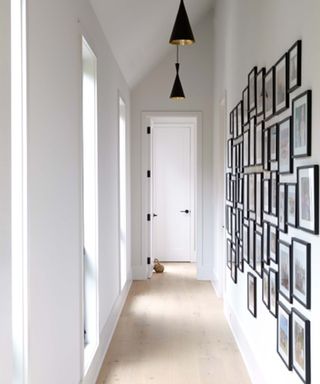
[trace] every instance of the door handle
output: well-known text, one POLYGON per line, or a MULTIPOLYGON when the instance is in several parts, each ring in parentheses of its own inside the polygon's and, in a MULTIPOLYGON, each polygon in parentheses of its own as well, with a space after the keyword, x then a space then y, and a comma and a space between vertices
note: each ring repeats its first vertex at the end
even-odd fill
POLYGON ((157 217, 158 215, 157 214, 153 214, 153 217, 157 217))
POLYGON ((182 213, 188 214, 192 211, 190 211, 186 209, 187 210, 179 211, 182 213))

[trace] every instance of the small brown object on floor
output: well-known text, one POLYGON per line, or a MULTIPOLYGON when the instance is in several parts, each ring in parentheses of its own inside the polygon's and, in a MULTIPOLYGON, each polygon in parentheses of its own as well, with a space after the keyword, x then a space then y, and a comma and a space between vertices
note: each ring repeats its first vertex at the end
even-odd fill
POLYGON ((164 266, 161 264, 160 263, 158 259, 154 259, 154 269, 156 273, 163 273, 164 271, 164 266))

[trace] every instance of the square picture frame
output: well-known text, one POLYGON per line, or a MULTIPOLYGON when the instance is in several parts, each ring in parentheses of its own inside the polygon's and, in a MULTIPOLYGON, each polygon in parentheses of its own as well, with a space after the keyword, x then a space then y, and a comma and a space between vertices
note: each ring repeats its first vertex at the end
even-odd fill
POLYGON ((255 66, 250 72, 248 76, 248 80, 249 100, 249 112, 251 112, 256 109, 257 103, 257 89, 256 85, 257 75, 257 67, 255 66))
POLYGON ((249 211, 255 213, 256 209, 256 174, 254 173, 250 173, 249 176, 249 195, 248 193, 249 201, 249 211))
POLYGON ((278 228, 274 225, 270 223, 269 224, 269 260, 274 261, 272 262, 277 263, 278 261, 278 239, 279 237, 278 228))
POLYGON ((269 286, 269 272, 268 270, 264 268, 263 270, 262 277, 262 300, 266 307, 269 309, 269 297, 270 293, 269 286))
POLYGON ((275 269, 271 268, 269 270, 269 310, 272 315, 277 318, 278 314, 278 273, 275 269))
POLYGON ((265 128, 263 132, 263 168, 266 172, 267 171, 270 169, 270 142, 269 137, 270 139, 269 131, 270 130, 265 128))
POLYGON ((279 355, 288 369, 288 370, 292 370, 292 362, 291 358, 292 354, 292 349, 291 318, 291 314, 287 308, 280 302, 278 304, 278 309, 277 332, 277 351, 279 355))
POLYGON ((292 293, 293 297, 305 307, 309 310, 311 307, 311 244, 305 241, 296 238, 292 238, 292 293))
POLYGON ((277 161, 278 159, 278 154, 279 150, 278 149, 279 145, 278 126, 276 123, 269 128, 270 144, 270 162, 277 161))
POLYGON ((288 52, 289 72, 289 79, 288 92, 292 92, 301 86, 301 72, 302 62, 301 58, 302 48, 302 41, 298 39, 289 50, 288 52))
POLYGON ((295 371, 304 383, 310 383, 311 368, 310 349, 310 321, 298 311, 294 307, 292 310, 291 324, 292 334, 292 366, 295 371))
POLYGON ((255 164, 258 165, 263 165, 263 138, 264 126, 264 122, 262 121, 257 124, 256 125, 255 150, 255 164))
POLYGON ((263 212, 269 214, 270 212, 270 180, 268 179, 263 179, 263 212))
POLYGON ((256 195, 255 200, 256 221, 257 225, 262 225, 263 211, 263 192, 262 188, 263 180, 263 174, 261 173, 256 173, 255 175, 255 179, 256 183, 255 190, 256 195))
POLYGON ((254 270, 255 270, 255 262, 256 264, 255 257, 255 235, 256 229, 254 220, 250 219, 249 222, 249 258, 248 263, 250 267, 254 270))
POLYGON ((298 207, 298 228, 311 233, 315 234, 319 234, 319 165, 308 165, 306 166, 297 167, 298 183, 297 193, 298 207))
POLYGON ((278 185, 279 179, 278 172, 276 171, 272 171, 270 174, 270 185, 271 189, 270 193, 271 203, 271 207, 270 214, 274 216, 277 216, 278 214, 278 185))
POLYGON ((249 265, 249 226, 245 224, 243 224, 243 257, 244 261, 248 263, 249 265))
POLYGON ((238 261, 237 266, 239 271, 243 273, 244 271, 244 264, 243 251, 243 247, 240 243, 239 241, 238 244, 238 261))
POLYGON ((242 99, 237 105, 236 109, 237 111, 237 135, 240 136, 242 135, 243 131, 243 108, 242 99))
POLYGON ((265 112, 264 114, 265 122, 274 116, 274 104, 275 94, 274 96, 275 90, 275 71, 274 67, 272 67, 266 72, 265 79, 265 89, 264 96, 265 112))
POLYGON ((256 277, 252 273, 248 272, 247 277, 247 308, 250 313, 255 317, 257 317, 257 310, 256 306, 257 300, 256 301, 257 296, 256 291, 256 277))
POLYGON ((287 186, 287 224, 292 227, 296 227, 297 225, 297 185, 294 183, 288 183, 287 186))
POLYGON ((279 239, 279 248, 278 252, 279 262, 279 291, 283 297, 287 299, 291 304, 292 300, 292 259, 291 244, 285 242, 279 239))
POLYGON ((245 125, 248 123, 249 119, 249 93, 248 86, 243 90, 242 95, 243 113, 243 125, 245 125))
POLYGON ((269 224, 267 221, 263 221, 263 261, 264 265, 268 265, 270 264, 269 255, 269 224))
POLYGON ((311 156, 312 129, 312 91, 308 90, 295 97, 292 101, 292 118, 293 134, 292 132, 293 140, 293 157, 297 158, 302 157, 311 156))
POLYGON ((292 145, 292 122, 291 117, 289 117, 279 122, 279 143, 278 148, 279 174, 288 174, 292 173, 293 169, 292 145))
POLYGON ((263 114, 264 114, 264 99, 265 101, 264 94, 265 94, 264 85, 266 69, 264 68, 262 68, 257 74, 256 85, 257 83, 257 100, 256 115, 259 116, 263 114))
POLYGON ((232 151, 233 143, 233 139, 228 139, 227 142, 227 164, 228 168, 232 168, 232 151))
POLYGON ((248 218, 249 216, 249 174, 244 174, 243 177, 243 214, 244 218, 248 218))
POLYGON ((263 235, 256 230, 255 233, 255 247, 254 260, 255 268, 254 268, 257 274, 261 277, 262 277, 263 265, 263 235))
POLYGON ((250 162, 250 131, 248 130, 244 132, 243 137, 243 165, 244 167, 248 167, 250 162))
POLYGON ((256 141, 256 119, 255 117, 251 117, 250 120, 249 125, 250 123, 250 138, 249 153, 250 151, 249 160, 249 165, 252 166, 256 164, 256 145, 255 147, 256 141))
POLYGON ((232 137, 233 135, 234 123, 233 119, 234 121, 234 111, 232 110, 229 114, 229 133, 232 137))
POLYGON ((288 207, 287 198, 287 184, 283 183, 279 183, 279 187, 278 194, 279 192, 278 201, 278 210, 279 226, 279 230, 282 232, 287 233, 288 228, 287 227, 287 205, 288 207))
POLYGON ((275 65, 275 113, 280 114, 289 107, 288 79, 288 56, 286 52, 278 61, 275 65))

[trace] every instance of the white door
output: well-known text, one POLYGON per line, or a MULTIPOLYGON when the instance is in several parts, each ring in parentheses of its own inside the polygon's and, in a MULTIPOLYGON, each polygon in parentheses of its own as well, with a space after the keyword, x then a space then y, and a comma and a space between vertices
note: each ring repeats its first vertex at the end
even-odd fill
POLYGON ((187 262, 191 260, 191 247, 192 243, 191 234, 191 223, 193 216, 192 186, 191 151, 191 127, 184 125, 163 125, 159 124, 152 127, 152 208, 153 212, 152 223, 152 254, 153 258, 157 258, 161 261, 182 261, 187 262))

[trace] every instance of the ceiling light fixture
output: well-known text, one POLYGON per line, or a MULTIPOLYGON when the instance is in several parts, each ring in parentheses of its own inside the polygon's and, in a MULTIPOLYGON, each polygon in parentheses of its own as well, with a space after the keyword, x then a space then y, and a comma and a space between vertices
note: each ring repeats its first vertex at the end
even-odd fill
POLYGON ((176 100, 181 100, 185 99, 184 91, 183 90, 179 75, 179 66, 180 68, 179 59, 179 47, 177 44, 177 61, 175 65, 176 69, 176 76, 175 80, 171 93, 170 98, 176 100))
POLYGON ((172 32, 170 39, 170 44, 179 45, 192 45, 195 41, 193 33, 190 24, 183 0, 181 0, 179 8, 177 15, 172 32))

